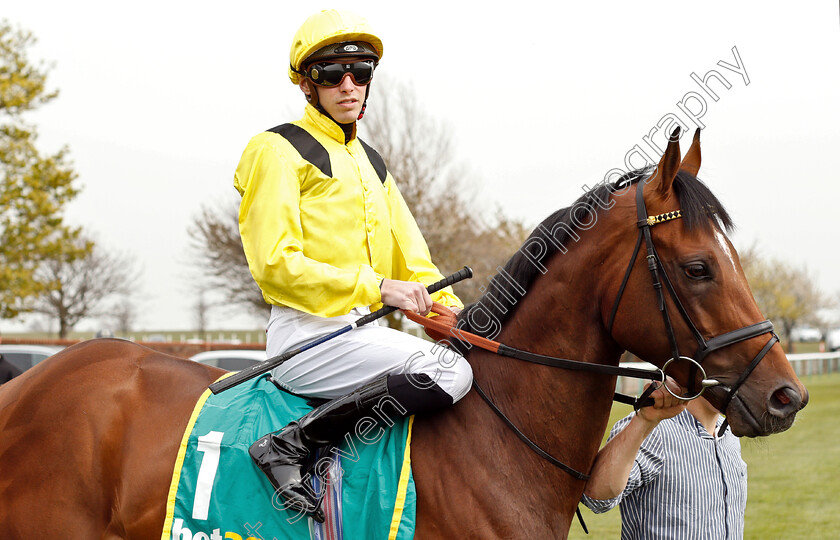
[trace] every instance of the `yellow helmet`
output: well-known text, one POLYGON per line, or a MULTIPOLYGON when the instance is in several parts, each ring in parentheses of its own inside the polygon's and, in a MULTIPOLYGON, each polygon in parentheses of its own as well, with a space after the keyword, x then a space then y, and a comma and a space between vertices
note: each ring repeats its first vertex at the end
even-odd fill
POLYGON ((383 54, 383 47, 381 39, 374 34, 368 22, 363 18, 350 11, 324 10, 309 17, 297 31, 293 40, 290 53, 289 78, 294 84, 298 84, 301 79, 299 72, 308 58, 328 45, 346 42, 361 42, 372 45, 374 51, 365 51, 378 60, 383 54))

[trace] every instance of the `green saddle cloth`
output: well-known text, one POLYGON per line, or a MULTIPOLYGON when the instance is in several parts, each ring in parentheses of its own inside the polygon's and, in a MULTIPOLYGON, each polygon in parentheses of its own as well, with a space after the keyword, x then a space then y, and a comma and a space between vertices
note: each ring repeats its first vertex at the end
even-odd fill
MULTIPOLYGON (((216 395, 207 390, 198 401, 183 437, 172 476, 162 540, 268 540, 337 538, 405 540, 413 537, 416 506, 416 496, 410 468, 410 436, 413 419, 375 419, 379 424, 366 431, 366 442, 355 435, 348 436, 337 451, 341 457, 332 466, 332 479, 326 492, 325 509, 341 508, 342 515, 331 514, 323 526, 284 508, 273 496, 273 489, 268 480, 252 461, 248 453, 249 446, 263 435, 277 430, 311 410, 305 399, 281 391, 264 375, 216 395), (371 442, 380 433, 384 433, 375 444, 371 442)), ((325 483, 316 481, 319 490, 325 483)))

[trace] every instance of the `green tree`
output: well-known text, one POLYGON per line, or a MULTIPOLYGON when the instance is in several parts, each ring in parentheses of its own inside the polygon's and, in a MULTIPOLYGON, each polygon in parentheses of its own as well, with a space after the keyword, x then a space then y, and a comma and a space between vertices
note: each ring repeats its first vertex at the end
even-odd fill
MULTIPOLYGON (((0 29, 0 318, 11 318, 31 309, 31 300, 52 284, 36 280, 35 272, 45 259, 67 250, 65 246, 78 238, 80 230, 65 225, 62 214, 63 208, 79 192, 73 184, 76 175, 68 162, 66 147, 51 155, 43 155, 36 147, 37 131, 23 121, 22 114, 50 101, 57 96, 57 91, 47 92, 46 87, 47 69, 40 63, 32 63, 27 56, 27 50, 36 41, 30 32, 12 27, 7 21, 1 21, 0 29)), ((89 251, 90 247, 85 244, 77 256, 89 251)))
POLYGON ((788 345, 787 349, 790 351, 791 331, 795 326, 805 323, 819 325, 819 311, 834 304, 819 289, 814 278, 806 267, 797 267, 786 261, 770 258, 762 258, 758 253, 758 249, 755 245, 740 252, 740 259, 755 299, 764 315, 776 325, 777 331, 788 345))

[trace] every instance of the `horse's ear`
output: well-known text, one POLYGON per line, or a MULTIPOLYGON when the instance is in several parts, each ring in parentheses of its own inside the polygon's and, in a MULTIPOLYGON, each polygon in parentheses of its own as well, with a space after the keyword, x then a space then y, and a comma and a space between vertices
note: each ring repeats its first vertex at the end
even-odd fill
POLYGON ((678 126, 671 135, 667 147, 660 160, 653 175, 647 183, 659 194, 663 197, 667 196, 671 189, 672 184, 680 166, 680 158, 679 137, 680 129, 678 126))
POLYGON ((698 128, 695 132, 692 143, 680 166, 680 170, 687 172, 696 177, 700 167, 701 163, 700 136, 700 129, 698 128))

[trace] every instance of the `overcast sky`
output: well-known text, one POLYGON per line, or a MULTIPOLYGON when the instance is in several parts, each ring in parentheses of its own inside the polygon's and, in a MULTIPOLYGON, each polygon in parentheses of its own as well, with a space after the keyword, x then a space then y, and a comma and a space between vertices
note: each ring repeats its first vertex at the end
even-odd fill
MULTIPOLYGON (((671 113, 695 129, 682 109, 702 113, 703 166, 699 175, 727 206, 738 228, 732 239, 739 249, 757 243, 764 254, 795 266, 807 265, 825 292, 840 292, 840 177, 837 166, 840 153, 840 19, 837 2, 552 2, 521 0, 488 8, 489 3, 363 1, 327 4, 307 2, 185 2, 152 0, 139 3, 31 0, 5 3, 1 16, 34 33, 39 40, 29 56, 51 63, 50 87, 60 89, 59 99, 26 118, 40 129, 39 147, 48 152, 67 144, 83 191, 67 210, 69 220, 95 233, 105 248, 129 252, 144 268, 139 326, 148 329, 188 329, 194 325, 187 228, 203 205, 236 198, 231 175, 249 138, 264 129, 300 117, 305 100, 285 74, 292 35, 309 14, 328 7, 350 8, 367 17, 384 42, 385 54, 377 73, 410 82, 424 109, 446 122, 479 193, 476 211, 498 204, 509 214, 535 224, 559 207, 567 206, 614 168, 624 167, 625 155, 637 145, 649 152, 645 141, 659 123, 671 113), (726 80, 708 80, 715 101, 691 76, 703 78, 714 69, 726 80)), ((214 327, 260 327, 262 323, 217 312, 211 321, 214 327)), ((368 109, 376 108, 376 83, 368 109)))

